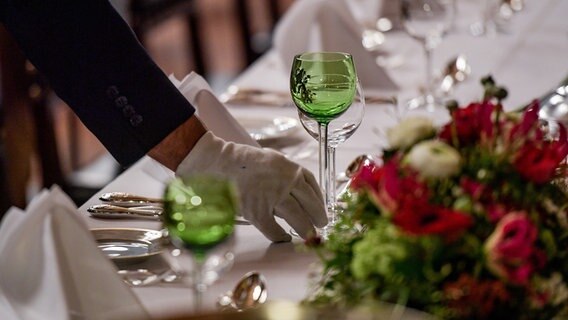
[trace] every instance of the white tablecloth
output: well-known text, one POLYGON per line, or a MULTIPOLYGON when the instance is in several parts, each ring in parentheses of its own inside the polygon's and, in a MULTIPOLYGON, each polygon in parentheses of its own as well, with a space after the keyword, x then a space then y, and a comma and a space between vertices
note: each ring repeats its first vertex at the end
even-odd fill
MULTIPOLYGON (((480 77, 491 73, 498 82, 509 89, 510 96, 505 103, 506 109, 514 109, 554 88, 568 73, 568 0, 526 0, 526 8, 511 20, 511 34, 502 34, 491 37, 471 37, 466 27, 478 18, 479 0, 459 0, 458 5, 459 18, 455 28, 434 52, 434 67, 441 67, 446 61, 460 53, 467 56, 472 68, 470 79, 456 88, 455 97, 464 103, 481 96, 481 88, 478 82, 480 77)), ((205 298, 206 307, 212 308, 217 296, 233 287, 237 280, 247 271, 256 270, 265 275, 270 299, 284 299, 298 301, 305 297, 308 279, 309 265, 316 260, 313 254, 306 252, 298 252, 294 246, 301 242, 297 239, 292 243, 272 244, 252 226, 236 226, 235 266, 209 289, 205 298)), ((363 123, 355 134, 337 149, 338 169, 342 171, 355 156, 364 153, 378 153, 383 143, 382 131, 395 121, 385 112, 387 105, 368 105, 363 123)), ((401 88, 397 95, 401 101, 417 94, 424 77, 424 58, 419 44, 401 32, 387 35, 386 49, 403 54, 404 62, 402 66, 387 70, 401 88)), ((121 191, 150 196, 161 196, 164 181, 172 174, 149 158, 144 158, 105 187, 102 192, 121 191)), ((191 310, 191 291, 178 285, 164 285, 134 289, 151 314, 158 316, 191 310)), ((241 87, 269 89, 287 92, 289 70, 284 70, 275 53, 268 53, 239 77, 235 84, 241 87)), ((313 172, 317 172, 317 143, 301 129, 293 135, 268 145, 286 153, 313 172)), ((161 229, 159 222, 105 220, 91 219, 85 208, 98 202, 95 196, 81 207, 80 211, 91 227, 136 227, 161 229)), ((298 118, 294 107, 236 106, 230 109, 235 116, 287 116, 298 118)), ((375 91, 367 95, 385 95, 390 93, 375 91)))

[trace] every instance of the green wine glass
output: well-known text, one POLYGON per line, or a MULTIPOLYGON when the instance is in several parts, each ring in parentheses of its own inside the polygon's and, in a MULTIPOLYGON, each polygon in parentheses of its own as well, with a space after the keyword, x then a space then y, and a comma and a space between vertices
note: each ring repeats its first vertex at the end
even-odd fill
POLYGON ((194 305, 197 312, 201 309, 203 293, 207 289, 203 277, 203 265, 210 250, 230 238, 233 233, 235 217, 238 209, 235 187, 231 181, 211 176, 196 176, 177 178, 167 185, 164 196, 164 222, 173 245, 178 248, 189 250, 193 255, 194 266, 193 273, 194 305))
MULTIPOLYGON (((353 101, 355 95, 357 78, 356 71, 351 54, 336 52, 309 52, 295 56, 292 66, 290 81, 290 88, 293 100, 299 111, 308 117, 315 120, 318 124, 319 158, 319 179, 328 212, 329 221, 335 221, 335 216, 333 208, 333 192, 330 180, 330 166, 328 154, 328 124, 347 110, 353 101)), ((327 229, 324 228, 324 236, 327 229)))

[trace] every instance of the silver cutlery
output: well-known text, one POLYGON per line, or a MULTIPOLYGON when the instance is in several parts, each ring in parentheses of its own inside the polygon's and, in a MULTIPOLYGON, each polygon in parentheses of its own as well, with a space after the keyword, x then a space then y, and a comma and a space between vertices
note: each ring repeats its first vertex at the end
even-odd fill
POLYGON ((443 94, 449 94, 453 87, 458 84, 466 80, 471 72, 471 68, 468 62, 466 57, 463 55, 459 55, 452 59, 447 63, 442 75, 440 83, 440 89, 443 94))
POLYGON ((222 309, 232 309, 240 311, 256 307, 266 302, 267 296, 268 295, 264 277, 259 272, 249 272, 243 276, 243 278, 238 282, 233 291, 229 291, 218 298, 217 305, 222 309))
POLYGON ((130 206, 144 206, 149 204, 159 206, 163 204, 163 200, 159 198, 146 197, 123 192, 110 192, 102 194, 99 198, 101 201, 109 203, 118 204, 123 207, 130 206))
POLYGON ((568 124, 568 78, 559 86, 553 91, 547 94, 539 99, 540 108, 539 113, 539 118, 546 120, 553 120, 564 124, 568 124))
MULTIPOLYGON (((240 88, 232 85, 226 92, 220 96, 220 100, 224 103, 233 104, 246 104, 270 106, 283 107, 292 104, 290 93, 280 91, 260 89, 250 88, 240 88)), ((368 104, 391 104, 396 103, 396 97, 384 96, 386 97, 369 95, 365 97, 365 102, 368 104)))
POLYGON ((108 204, 99 204, 89 207, 87 210, 92 216, 100 218, 142 218, 155 219, 160 217, 163 211, 162 207, 152 206, 124 207, 108 204))
MULTIPOLYGON (((87 210, 91 216, 98 218, 107 219, 141 218, 142 219, 160 219, 163 209, 161 206, 150 205, 133 207, 126 207, 110 204, 99 204, 91 206, 87 210)), ((250 225, 250 222, 241 218, 236 218, 234 222, 237 225, 250 225)))

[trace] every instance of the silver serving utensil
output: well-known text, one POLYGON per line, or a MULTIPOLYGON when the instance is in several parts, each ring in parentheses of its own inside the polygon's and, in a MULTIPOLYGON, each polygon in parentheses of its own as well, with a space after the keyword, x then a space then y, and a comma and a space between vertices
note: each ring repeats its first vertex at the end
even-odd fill
MULTIPOLYGON (((99 204, 97 205, 93 205, 86 210, 94 217, 105 219, 133 218, 152 219, 160 219, 163 209, 161 206, 150 206, 124 207, 108 204, 99 204)), ((240 218, 236 218, 234 222, 237 225, 252 225, 249 221, 240 218)))
POLYGON ((266 302, 267 296, 267 291, 264 277, 259 272, 249 272, 243 276, 243 278, 238 282, 233 291, 229 291, 220 297, 217 302, 218 306, 223 309, 228 309, 243 310, 256 307, 266 302))
POLYGON ((462 82, 467 79, 471 72, 471 68, 468 62, 466 57, 463 55, 458 55, 458 56, 450 60, 447 64, 443 72, 441 81, 440 85, 440 89, 444 94, 448 94, 452 89, 457 84, 462 82))
POLYGON ((110 203, 119 204, 124 207, 127 206, 143 206, 151 204, 152 205, 158 206, 163 204, 163 200, 159 198, 146 197, 123 192, 111 192, 102 194, 99 198, 101 201, 110 203))
POLYGON ((564 124, 568 124, 568 81, 564 82, 557 88, 552 92, 539 99, 540 107, 539 114, 539 118, 546 120, 553 120, 564 124))
POLYGON ((159 218, 163 211, 162 207, 150 206, 124 207, 108 204, 99 204, 89 207, 87 210, 92 216, 100 218, 147 218, 152 219, 159 218))

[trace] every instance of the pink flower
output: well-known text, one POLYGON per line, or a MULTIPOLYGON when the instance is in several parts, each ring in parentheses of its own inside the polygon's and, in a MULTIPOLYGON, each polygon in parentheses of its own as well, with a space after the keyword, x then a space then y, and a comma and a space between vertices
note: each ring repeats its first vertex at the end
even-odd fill
POLYGON ((491 236, 488 238, 484 246, 487 259, 486 263, 489 270, 498 277, 512 284, 519 285, 525 285, 535 270, 541 267, 546 259, 541 251, 535 248, 534 244, 537 238, 537 229, 529 218, 525 212, 510 212, 500 220, 491 236))

